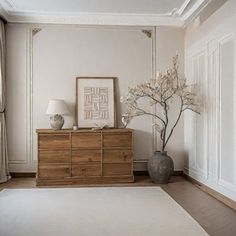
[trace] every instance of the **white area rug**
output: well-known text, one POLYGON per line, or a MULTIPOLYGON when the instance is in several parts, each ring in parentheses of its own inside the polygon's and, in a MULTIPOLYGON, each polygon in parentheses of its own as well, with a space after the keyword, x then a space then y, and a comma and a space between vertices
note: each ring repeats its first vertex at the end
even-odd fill
POLYGON ((108 188, 81 188, 39 189, 8 189, 0 192, 0 235, 3 236, 170 236, 199 236, 208 235, 194 219, 167 194, 160 187, 110 187, 108 188))

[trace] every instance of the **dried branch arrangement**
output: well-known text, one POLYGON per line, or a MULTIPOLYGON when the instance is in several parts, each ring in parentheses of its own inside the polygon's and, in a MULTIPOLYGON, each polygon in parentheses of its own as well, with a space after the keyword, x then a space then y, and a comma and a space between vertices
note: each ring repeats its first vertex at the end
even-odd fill
POLYGON ((152 116, 155 121, 153 125, 155 126, 157 132, 159 132, 162 143, 162 152, 164 152, 167 144, 184 111, 186 110, 190 110, 196 113, 200 114, 200 104, 197 96, 196 89, 196 85, 186 85, 186 79, 180 79, 178 73, 178 54, 172 58, 173 66, 164 73, 157 73, 156 79, 151 79, 143 83, 139 84, 134 87, 128 88, 128 93, 126 97, 121 97, 121 102, 126 105, 126 112, 122 116, 122 121, 125 127, 126 127, 131 120, 135 117, 145 115, 152 116), (170 124, 170 115, 169 111, 172 104, 173 106, 174 99, 179 99, 180 103, 179 108, 176 119, 174 123, 170 124), (139 100, 141 99, 148 99, 150 103, 150 106, 157 106, 157 109, 161 108, 161 115, 159 115, 154 112, 148 110, 148 111, 141 107, 139 100))

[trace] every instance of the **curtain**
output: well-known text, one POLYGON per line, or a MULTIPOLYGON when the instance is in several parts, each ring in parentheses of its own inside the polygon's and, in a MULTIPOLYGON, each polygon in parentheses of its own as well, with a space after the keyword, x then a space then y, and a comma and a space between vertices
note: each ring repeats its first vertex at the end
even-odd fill
POLYGON ((7 142, 6 131, 5 112, 5 102, 6 104, 5 93, 6 92, 5 85, 6 82, 5 77, 5 35, 4 24, 1 20, 0 23, 0 183, 7 182, 10 178, 10 177, 8 169, 8 159, 7 142))

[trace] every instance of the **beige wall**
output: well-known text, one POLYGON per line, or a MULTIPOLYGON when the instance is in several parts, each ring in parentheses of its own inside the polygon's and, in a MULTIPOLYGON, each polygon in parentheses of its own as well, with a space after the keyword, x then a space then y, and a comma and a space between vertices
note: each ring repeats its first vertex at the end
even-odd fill
POLYGON ((230 0, 204 22, 198 21, 193 22, 186 30, 185 43, 185 63, 186 75, 191 83, 197 82, 199 85, 199 93, 203 101, 202 111, 200 116, 186 114, 185 119, 185 147, 187 159, 185 166, 185 170, 187 174, 205 184, 235 200, 236 200, 236 133, 235 129, 236 119, 236 79, 235 75, 236 65, 236 51, 235 38, 236 29, 235 25, 236 19, 236 1, 230 0))
MULTIPOLYGON (((176 131, 167 148, 168 152, 174 160, 176 170, 182 170, 184 166, 184 156, 186 157, 185 166, 185 173, 231 198, 236 200, 236 137, 235 130, 236 118, 235 43, 236 1, 230 0, 206 20, 200 17, 185 30, 171 27, 157 27, 153 41, 141 32, 143 28, 137 27, 90 27, 45 25, 11 24, 7 26, 7 120, 10 163, 10 171, 36 171, 36 141, 35 128, 49 128, 48 117, 44 114, 49 99, 57 97, 64 98, 69 105, 72 115, 67 117, 65 127, 71 127, 73 120, 73 111, 75 92, 74 80, 76 76, 114 76, 118 78, 118 96, 126 94, 128 86, 149 79, 158 70, 166 69, 170 64, 171 57, 178 51, 180 58, 180 75, 185 74, 189 82, 199 84, 199 90, 203 103, 201 117, 188 112, 178 125, 176 131), (32 27, 43 29, 32 38, 32 27)), ((152 154, 154 140, 150 118, 140 117, 132 121, 130 127, 135 128, 135 160, 146 160, 152 154)), ((175 116, 177 104, 175 104, 175 108, 171 112, 173 120, 175 116)), ((120 118, 122 109, 118 103, 118 113, 120 118)), ((141 169, 146 167, 141 165, 141 169)))
MULTIPOLYGON (((88 27, 61 25, 41 25, 19 24, 8 24, 7 29, 7 95, 8 101, 7 118, 10 166, 10 171, 35 171, 37 162, 35 128, 49 128, 48 117, 44 114, 50 98, 63 98, 69 106, 72 115, 65 117, 65 127, 71 127, 74 119, 75 87, 75 76, 110 76, 117 77, 118 121, 123 109, 119 102, 119 97, 126 94, 128 87, 149 79, 155 72, 155 66, 159 69, 166 69, 176 51, 179 51, 181 61, 180 65, 181 75, 183 71, 183 31, 176 28, 167 28, 161 27, 157 29, 157 34, 150 38, 142 32, 143 27, 88 27), (41 28, 39 32, 32 36, 32 28, 41 28), (168 51, 163 49, 168 47, 168 51)), ((153 153, 153 138, 152 122, 149 117, 138 117, 131 122, 130 127, 135 129, 134 145, 135 149, 135 160, 147 160, 153 153)), ((183 170, 183 127, 181 122, 168 148, 174 160, 176 170, 183 170)), ((145 164, 138 167, 145 170, 145 164)), ((152 27, 145 27, 154 31, 152 27)))

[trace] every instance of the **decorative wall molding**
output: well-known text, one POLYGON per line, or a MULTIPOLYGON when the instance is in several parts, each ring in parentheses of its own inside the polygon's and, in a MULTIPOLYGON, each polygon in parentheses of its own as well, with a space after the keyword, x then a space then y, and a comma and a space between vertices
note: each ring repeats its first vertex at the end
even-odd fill
POLYGON ((188 11, 182 16, 182 21, 183 19, 184 23, 183 27, 185 27, 197 17, 200 13, 211 1, 212 0, 205 0, 207 1, 202 0, 198 0, 200 1, 197 1, 195 5, 188 11))
MULTIPOLYGON (((33 164, 37 163, 37 159, 34 141, 35 130, 33 129, 34 125, 33 123, 34 119, 33 104, 33 85, 34 81, 33 68, 34 64, 33 59, 33 53, 34 35, 43 30, 43 26, 41 27, 36 27, 33 25, 27 27, 27 49, 26 53, 27 57, 27 84, 26 82, 27 90, 27 113, 26 117, 27 121, 27 126, 26 130, 27 134, 27 148, 26 146, 27 154, 27 160, 25 164, 33 164)), ((151 54, 152 58, 151 65, 151 73, 154 77, 156 74, 156 27, 149 27, 143 31, 147 32, 147 34, 151 34, 151 38, 152 42, 151 47, 151 54)), ((140 27, 135 28, 127 26, 120 26, 119 29, 115 26, 114 27, 96 26, 89 27, 83 26, 79 26, 73 25, 71 27, 77 30, 85 29, 89 29, 104 30, 104 28, 108 30, 114 30, 114 29, 120 30, 124 30, 130 32, 135 31, 140 32, 140 27)), ((152 151, 154 152, 156 149, 156 145, 157 135, 154 128, 152 128, 152 151)), ((62 29, 68 29, 68 26, 62 25, 58 25, 55 27, 59 27, 62 29)), ((48 26, 53 28, 56 26, 54 25, 48 26)))
POLYGON ((185 10, 189 4, 190 4, 191 0, 185 0, 185 1, 179 9, 174 11, 173 15, 178 16, 182 16, 185 10))
POLYGON ((33 150, 33 146, 34 148, 33 141, 33 136, 34 132, 33 127, 33 36, 42 29, 38 28, 33 28, 29 27, 27 30, 27 36, 26 40, 27 46, 26 52, 27 60, 27 66, 26 64, 27 70, 27 76, 26 80, 27 90, 27 112, 26 116, 27 120, 27 136, 26 134, 27 140, 27 160, 31 163, 37 161, 34 159, 33 150))
POLYGON ((20 164, 19 165, 23 164, 27 164, 27 160, 9 160, 8 163, 11 164, 18 164, 16 165, 20 164))
MULTIPOLYGON (((208 166, 207 158, 208 148, 208 141, 209 143, 207 131, 208 128, 207 123, 208 115, 207 117, 206 104, 203 102, 202 107, 201 115, 200 116, 196 114, 191 114, 193 121, 191 139, 191 146, 190 165, 189 170, 191 170, 191 173, 195 173, 195 175, 200 174, 201 179, 207 179, 208 173, 207 174, 208 166), (203 143, 199 146, 200 141, 203 143), (199 162, 201 162, 203 166, 201 166, 199 162)), ((208 78, 208 73, 207 46, 202 48, 198 48, 194 51, 189 54, 187 58, 190 62, 190 71, 189 75, 191 79, 189 83, 198 84, 198 92, 203 101, 207 100, 208 78), (203 63, 204 68, 201 68, 201 63, 203 63)))
POLYGON ((218 109, 220 100, 219 99, 219 86, 220 88, 219 79, 219 56, 218 45, 216 40, 212 40, 208 42, 208 62, 209 66, 208 73, 208 96, 209 102, 212 106, 208 106, 208 111, 209 115, 208 122, 207 127, 208 125, 209 141, 208 146, 209 146, 207 156, 211 157, 215 156, 215 161, 211 161, 208 157, 208 171, 207 169, 208 174, 208 178, 212 179, 214 182, 218 182, 218 175, 219 169, 218 165, 219 161, 219 136, 220 138, 218 123, 219 125, 219 113, 218 109))
MULTIPOLYGON (((152 77, 154 78, 156 77, 157 69, 156 70, 157 64, 157 60, 156 62, 157 54, 157 47, 156 43, 157 39, 157 33, 156 35, 157 30, 155 26, 154 29, 149 33, 151 33, 152 43, 152 77)), ((152 133, 153 137, 152 136, 153 141, 152 148, 153 154, 157 149, 157 133, 155 128, 153 125, 152 129, 152 133)), ((156 106, 153 106, 153 110, 154 114, 157 114, 157 110, 156 106)), ((152 119, 152 123, 155 123, 155 120, 153 116, 152 119)))
POLYGON ((27 14, 27 15, 19 13, 15 14, 15 13, 10 15, 7 13, 5 13, 5 17, 8 22, 17 23, 35 23, 58 24, 71 24, 94 25, 127 25, 150 26, 150 25, 154 26, 163 25, 181 27, 185 24, 181 19, 174 19, 176 18, 166 16, 164 17, 154 15, 136 14, 95 14, 78 14, 74 16, 70 14, 68 15, 60 16, 52 14, 27 14))
POLYGON ((32 28, 32 36, 34 36, 42 30, 41 28, 32 28))
POLYGON ((74 24, 97 25, 127 25, 152 26, 169 25, 167 26, 185 27, 203 8, 209 4, 210 0, 198 0, 192 3, 192 0, 185 0, 181 6, 177 9, 173 9, 169 12, 161 14, 148 14, 108 13, 91 13, 79 12, 75 13, 65 12, 53 12, 31 11, 23 11, 14 7, 9 0, 0 0, 0 11, 5 18, 8 22, 21 23, 41 23, 64 24, 74 24), (191 7, 187 7, 191 4, 191 7))
POLYGON ((152 36, 152 31, 150 30, 142 30, 143 33, 149 38, 153 37, 152 36))

